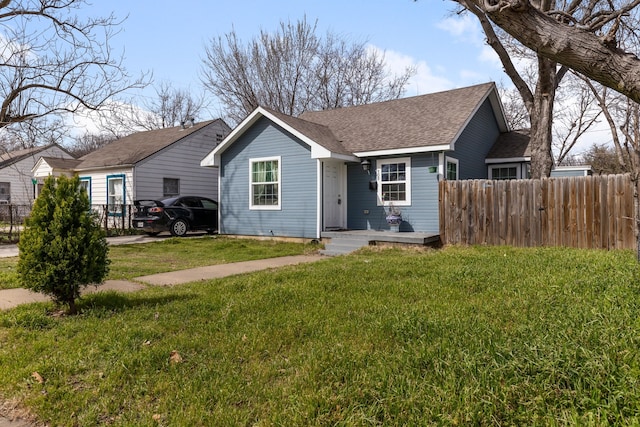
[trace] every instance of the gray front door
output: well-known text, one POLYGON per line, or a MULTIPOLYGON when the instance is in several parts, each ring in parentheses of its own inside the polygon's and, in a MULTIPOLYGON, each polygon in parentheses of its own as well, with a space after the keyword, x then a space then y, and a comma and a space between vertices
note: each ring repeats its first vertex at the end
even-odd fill
POLYGON ((346 167, 343 162, 333 161, 323 161, 323 229, 326 231, 346 228, 346 167))

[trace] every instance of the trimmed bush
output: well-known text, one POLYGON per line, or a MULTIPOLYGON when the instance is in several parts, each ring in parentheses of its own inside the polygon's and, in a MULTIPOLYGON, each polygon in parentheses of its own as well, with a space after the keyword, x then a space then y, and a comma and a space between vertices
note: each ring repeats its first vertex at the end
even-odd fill
POLYGON ((31 290, 51 296, 56 303, 68 305, 70 315, 77 313, 75 301, 79 297, 81 289, 90 284, 100 284, 108 272, 109 263, 106 237, 90 210, 90 203, 85 190, 80 187, 79 177, 69 178, 63 176, 56 178, 48 177, 39 196, 35 201, 31 215, 26 221, 26 228, 21 235, 19 243, 19 259, 17 268, 21 285, 31 290))

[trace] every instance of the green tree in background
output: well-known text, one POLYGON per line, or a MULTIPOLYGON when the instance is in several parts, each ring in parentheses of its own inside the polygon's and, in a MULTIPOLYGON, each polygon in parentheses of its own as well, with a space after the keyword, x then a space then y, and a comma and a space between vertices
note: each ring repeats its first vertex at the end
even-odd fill
POLYGON ((22 285, 30 290, 51 296, 56 303, 68 305, 70 315, 77 312, 75 301, 79 298, 81 289, 90 284, 100 284, 109 270, 108 248, 105 233, 95 220, 90 210, 90 203, 85 190, 80 187, 79 177, 67 178, 63 176, 56 178, 50 176, 46 181, 40 195, 36 200, 31 214, 26 223, 27 227, 21 235, 19 246, 18 272, 22 285))

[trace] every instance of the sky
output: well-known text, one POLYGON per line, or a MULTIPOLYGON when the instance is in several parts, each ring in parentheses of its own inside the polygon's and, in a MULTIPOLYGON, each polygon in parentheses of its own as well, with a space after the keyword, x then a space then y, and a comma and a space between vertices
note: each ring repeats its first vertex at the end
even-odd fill
MULTIPOLYGON (((417 67, 417 73, 407 87, 406 96, 428 93, 492 81, 508 81, 494 53, 484 42, 480 27, 473 16, 461 17, 451 13, 456 3, 449 0, 321 0, 235 0, 184 0, 180 2, 161 0, 121 0, 103 1, 93 0, 93 4, 83 12, 104 17, 112 12, 119 17, 127 17, 110 45, 117 51, 124 51, 125 67, 133 76, 147 70, 153 72, 154 83, 166 82, 175 87, 197 93, 203 90, 200 78, 205 47, 210 41, 234 31, 242 42, 246 43, 259 34, 260 30, 275 31, 281 22, 296 22, 306 17, 308 22, 316 21, 319 35, 329 31, 350 40, 365 42, 384 52, 386 61, 391 70, 401 70, 410 65, 417 67)), ((148 88, 139 96, 152 96, 154 92, 148 88)))
MULTIPOLYGON (((469 14, 455 14, 456 3, 450 0, 185 0, 179 2, 164 0, 87 0, 92 3, 80 12, 95 16, 107 16, 112 13, 119 18, 126 18, 120 26, 121 31, 112 38, 111 48, 124 54, 124 65, 130 74, 135 76, 143 72, 153 72, 153 84, 168 83, 173 88, 186 90, 195 95, 204 94, 209 107, 197 120, 206 120, 225 116, 222 107, 203 87, 200 77, 206 45, 234 31, 243 45, 258 36, 261 30, 274 33, 282 22, 296 22, 305 18, 309 22, 316 22, 318 34, 331 33, 353 41, 364 42, 384 53, 386 62, 391 71, 401 72, 408 66, 416 67, 417 72, 406 88, 405 96, 413 96, 493 81, 507 87, 512 86, 495 53, 485 42, 485 38, 477 19, 469 14)), ((610 133, 602 120, 596 127, 588 132, 573 152, 577 154, 596 143, 610 142, 610 133)), ((127 94, 140 107, 156 98, 153 86, 127 94)), ((81 120, 77 129, 96 134, 98 129, 92 129, 95 120, 81 120)))

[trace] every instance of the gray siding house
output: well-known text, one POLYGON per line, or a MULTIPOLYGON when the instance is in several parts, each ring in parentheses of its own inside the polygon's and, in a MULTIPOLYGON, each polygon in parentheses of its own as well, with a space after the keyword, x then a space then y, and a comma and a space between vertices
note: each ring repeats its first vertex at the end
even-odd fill
POLYGON ((121 207, 133 204, 134 200, 143 199, 161 199, 178 195, 198 195, 217 199, 217 170, 199 167, 200 160, 220 142, 231 130, 224 121, 218 119, 194 124, 135 133, 117 140, 72 162, 53 162, 47 157, 40 158, 33 171, 34 177, 41 181, 48 175, 77 174, 88 192, 93 205, 107 205, 109 213, 116 216, 122 214, 121 207))
POLYGON ((8 204, 30 206, 35 198, 37 193, 37 183, 32 182, 32 169, 40 157, 45 156, 49 157, 54 161, 58 159, 73 159, 73 156, 63 148, 56 144, 12 151, 0 155, 0 204, 8 204))
POLYGON ((358 230, 390 230, 387 217, 390 212, 401 211, 400 231, 438 233, 438 181, 444 179, 487 178, 489 169, 485 160, 497 139, 509 131, 495 84, 488 83, 454 90, 360 106, 305 113, 296 119, 259 106, 201 161, 202 166, 219 168, 220 232, 224 234, 320 238, 323 231, 347 229, 358 230))

